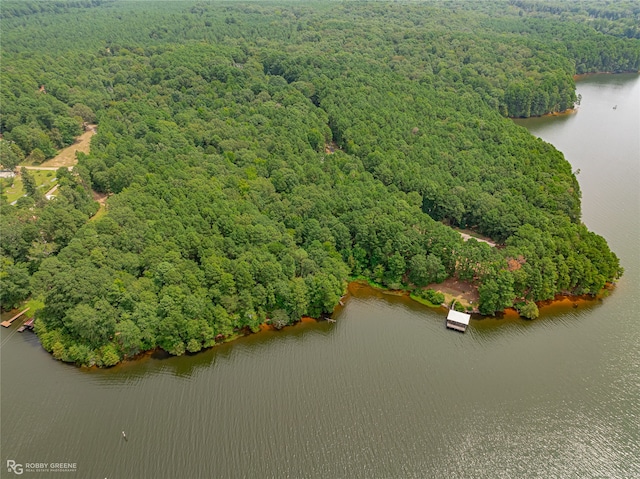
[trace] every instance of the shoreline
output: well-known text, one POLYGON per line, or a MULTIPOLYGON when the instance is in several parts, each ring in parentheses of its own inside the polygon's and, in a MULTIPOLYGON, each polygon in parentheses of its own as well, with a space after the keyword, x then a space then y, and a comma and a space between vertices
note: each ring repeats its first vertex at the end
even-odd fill
POLYGON ((591 72, 578 74, 574 74, 573 77, 574 81, 579 81, 591 76, 598 75, 607 75, 630 74, 640 74, 640 71, 631 70, 629 71, 622 71, 618 72, 606 71, 591 72))
MULTIPOLYGON (((284 331, 302 324, 328 322, 336 322, 332 318, 335 312, 345 307, 345 301, 359 289, 367 289, 380 294, 406 298, 414 303, 420 304, 433 310, 440 310, 444 313, 448 309, 446 304, 435 305, 414 296, 411 290, 397 289, 390 289, 361 277, 357 277, 349 281, 344 295, 331 313, 318 318, 303 316, 300 320, 279 329, 267 322, 261 323, 257 332, 252 332, 248 327, 238 331, 228 337, 221 338, 212 345, 194 353, 185 353, 185 355, 195 355, 242 338, 268 332, 284 331)), ((545 316, 556 310, 561 312, 569 308, 577 308, 586 305, 600 302, 615 290, 615 283, 607 283, 603 289, 595 296, 587 295, 557 294, 553 299, 535 302, 541 312, 545 311, 545 316)), ((157 346, 156 348, 150 350, 142 351, 130 357, 124 358, 113 366, 107 367, 77 365, 73 363, 63 363, 87 370, 96 370, 109 369, 142 360, 146 358, 167 359, 175 356, 157 346)), ((482 315, 476 309, 467 312, 473 321, 482 321, 486 319, 499 319, 507 317, 517 320, 528 321, 536 320, 522 317, 514 307, 510 307, 493 315, 482 315)), ((54 355, 47 351, 52 357, 54 355)), ((38 337, 38 342, 42 345, 38 337)))
MULTIPOLYGON (((523 120, 531 118, 540 118, 573 115, 579 111, 579 105, 562 111, 545 113, 541 115, 532 115, 528 117, 506 117, 512 120, 523 120)), ((630 70, 632 71, 623 71, 619 72, 605 71, 592 72, 579 74, 574 74, 573 77, 574 82, 578 82, 592 76, 603 75, 635 74, 640 74, 640 71, 630 70)))
POLYGON ((571 108, 562 111, 556 112, 551 112, 545 113, 541 115, 532 115, 528 117, 507 117, 508 119, 513 120, 525 120, 533 118, 542 118, 549 117, 566 116, 578 113, 579 107, 575 107, 571 108))
MULTIPOLYGON (((601 301, 615 291, 615 283, 607 283, 603 289, 596 295, 583 294, 581 295, 566 293, 559 293, 555 295, 553 299, 534 302, 539 309, 548 312, 553 308, 570 306, 574 308, 578 307, 583 304, 595 303, 601 301)), ((366 288, 379 292, 383 294, 406 297, 417 303, 424 305, 433 309, 447 309, 446 304, 436 305, 429 305, 412 297, 412 291, 408 290, 392 290, 378 285, 372 284, 363 279, 357 279, 349 283, 348 289, 355 286, 366 288)), ((472 315, 472 319, 479 320, 496 317, 503 314, 515 314, 521 319, 527 321, 532 321, 532 320, 522 317, 514 307, 509 307, 504 310, 493 315, 483 315, 476 310, 467 312, 472 315)), ((437 292, 445 293, 436 289, 432 288, 437 292)))

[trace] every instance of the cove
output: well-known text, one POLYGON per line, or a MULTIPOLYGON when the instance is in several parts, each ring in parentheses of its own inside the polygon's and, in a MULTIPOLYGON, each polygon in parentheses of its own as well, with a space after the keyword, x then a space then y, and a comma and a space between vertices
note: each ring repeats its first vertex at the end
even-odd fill
POLYGON ((284 477, 326 478, 417 477, 423 478, 570 477, 637 477, 640 473, 639 387, 640 383, 640 324, 637 320, 640 274, 639 125, 640 83, 637 75, 607 75, 586 78, 577 84, 583 101, 577 114, 518 122, 562 151, 576 170, 583 195, 583 222, 606 238, 619 256, 626 272, 609 298, 574 306, 570 301, 541 309, 541 318, 529 322, 510 315, 474 321, 464 335, 445 330, 444 314, 403 298, 360 287, 335 314, 336 323, 306 322, 282 331, 269 331, 239 339, 198 354, 166 358, 151 356, 105 370, 87 370, 60 363, 43 350, 34 335, 1 328, 1 460, 19 463, 76 463, 75 477, 197 478, 284 477))

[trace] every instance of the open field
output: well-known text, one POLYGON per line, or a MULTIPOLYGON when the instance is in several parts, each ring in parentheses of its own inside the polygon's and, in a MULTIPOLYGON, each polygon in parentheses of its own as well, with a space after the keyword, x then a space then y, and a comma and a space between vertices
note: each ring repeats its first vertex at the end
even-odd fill
MULTIPOLYGON (((57 179, 55 175, 55 171, 49 170, 36 170, 30 169, 30 174, 34 177, 37 187, 42 189, 45 194, 57 184, 57 179)), ((4 194, 5 194, 9 203, 11 203, 17 200, 24 195, 23 182, 21 177, 18 173, 13 179, 13 184, 4 190, 4 194)))
MULTIPOLYGON (((74 144, 61 150, 54 158, 46 161, 39 165, 19 165, 18 170, 23 166, 35 177, 37 188, 43 188, 45 194, 51 191, 51 194, 55 194, 55 190, 52 190, 56 185, 55 171, 62 166, 71 169, 77 162, 76 152, 80 152, 88 154, 90 150, 90 141, 92 137, 96 132, 96 125, 89 125, 87 131, 77 138, 74 144)), ((23 182, 19 174, 13 180, 12 185, 3 191, 6 196, 9 203, 17 201, 20 197, 24 196, 23 182)))

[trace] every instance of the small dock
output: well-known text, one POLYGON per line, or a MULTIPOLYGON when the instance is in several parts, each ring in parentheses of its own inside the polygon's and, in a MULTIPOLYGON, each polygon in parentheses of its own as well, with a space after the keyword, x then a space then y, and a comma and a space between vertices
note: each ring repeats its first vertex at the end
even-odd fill
POLYGON ((471 315, 450 309, 446 321, 446 327, 464 333, 469 324, 470 319, 471 315))
POLYGON ((33 330, 34 326, 34 322, 35 318, 29 318, 24 324, 18 328, 17 332, 22 332, 27 329, 29 330, 33 330))
POLYGON ((13 321, 20 317, 30 309, 28 308, 26 308, 26 309, 16 315, 8 320, 4 321, 1 323, 0 324, 4 327, 9 327, 13 321))

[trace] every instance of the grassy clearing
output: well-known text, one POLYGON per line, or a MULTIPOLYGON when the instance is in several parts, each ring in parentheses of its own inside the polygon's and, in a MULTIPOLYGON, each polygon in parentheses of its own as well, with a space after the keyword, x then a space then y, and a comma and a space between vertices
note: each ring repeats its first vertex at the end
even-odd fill
MULTIPOLYGON (((57 179, 54 171, 50 170, 29 170, 29 173, 34 177, 37 188, 42 189, 43 193, 47 192, 57 184, 57 179)), ((17 200, 25 194, 22 179, 19 175, 15 177, 14 176, 12 185, 4 189, 4 193, 6 196, 9 203, 17 200)))
POLYGON ((30 172, 35 179, 37 187, 43 189, 44 194, 56 185, 58 181, 56 177, 56 172, 49 170, 30 170, 30 172))
POLYGON ((102 203, 100 203, 99 209, 96 213, 95 215, 90 218, 90 221, 93 221, 99 219, 105 215, 106 213, 106 208, 104 204, 102 203))
POLYGON ((13 183, 9 187, 3 188, 3 193, 7 198, 7 202, 11 203, 19 198, 24 195, 22 180, 19 176, 13 178, 13 183))
POLYGON ((43 309, 45 305, 43 301, 41 299, 37 298, 30 298, 24 305, 24 307, 29 307, 29 311, 25 314, 29 317, 33 317, 37 311, 43 309))

